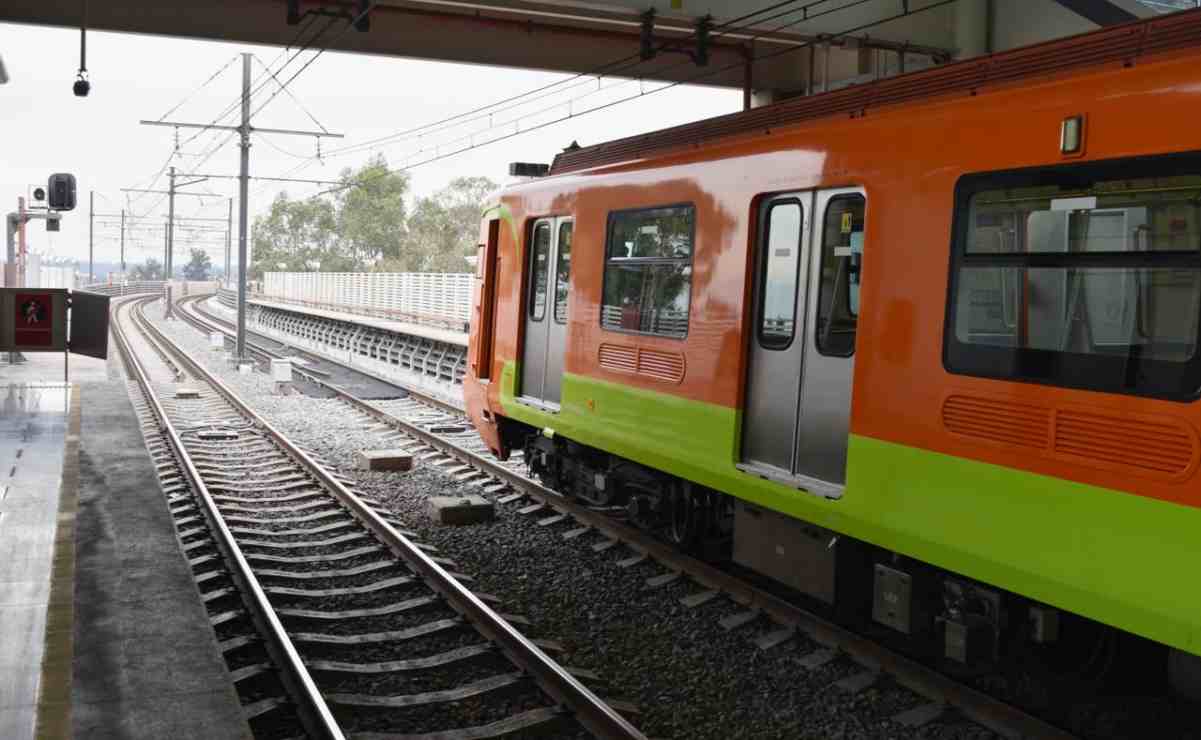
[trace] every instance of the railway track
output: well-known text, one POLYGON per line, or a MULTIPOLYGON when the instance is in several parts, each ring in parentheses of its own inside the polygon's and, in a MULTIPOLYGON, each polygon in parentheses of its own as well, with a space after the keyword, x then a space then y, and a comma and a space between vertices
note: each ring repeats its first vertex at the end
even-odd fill
MULTIPOLYGON (((332 392, 370 424, 383 431, 384 439, 400 442, 428 464, 439 466, 452 476, 475 485, 502 504, 522 503, 519 513, 536 516, 539 526, 567 526, 561 537, 583 541, 583 535, 592 535, 591 550, 602 552, 622 545, 631 552, 617 564, 628 568, 650 560, 662 567, 662 573, 646 579, 646 587, 661 587, 684 579, 690 583, 690 592, 679 600, 687 608, 696 608, 723 597, 741 606, 741 611, 722 620, 722 627, 732 630, 767 620, 775 626, 755 640, 756 648, 767 650, 803 634, 823 647, 799 660, 802 667, 817 668, 840 656, 849 657, 863 669, 839 684, 847 691, 861 691, 887 676, 928 700, 901 712, 894 719, 905 725, 918 726, 938 718, 945 711, 954 710, 1005 738, 1073 738, 1070 733, 821 617, 734 574, 679 551, 648 532, 632 526, 606 512, 596 510, 566 498, 526 476, 520 458, 506 462, 493 459, 459 410, 432 403, 417 393, 399 400, 368 400, 359 398, 320 378, 310 378, 332 392)), ((200 331, 222 330, 216 317, 201 309, 199 296, 184 300, 200 313, 184 312, 200 331)))
POLYGON ((457 740, 539 731, 564 737, 643 738, 641 733, 489 605, 496 598, 471 592, 429 548, 411 540, 397 522, 378 512, 370 498, 357 495, 323 462, 283 437, 221 382, 188 357, 142 315, 142 309, 154 296, 117 304, 113 332, 131 378, 137 382, 144 419, 166 438, 151 450, 162 469, 171 457, 180 472, 168 495, 185 550, 198 573, 205 602, 228 604, 214 625, 245 617, 254 623, 257 634, 223 638, 222 649, 228 651, 261 641, 267 659, 233 671, 237 683, 265 675, 277 676, 286 696, 266 696, 245 708, 251 720, 278 710, 295 712, 303 733, 311 737, 394 737, 457 740), (158 355, 159 367, 150 368, 148 354, 158 355))

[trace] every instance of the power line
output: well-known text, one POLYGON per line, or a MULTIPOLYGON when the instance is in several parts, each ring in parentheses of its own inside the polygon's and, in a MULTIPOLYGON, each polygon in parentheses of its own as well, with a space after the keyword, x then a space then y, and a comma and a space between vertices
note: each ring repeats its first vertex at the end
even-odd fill
MULTIPOLYGON (((361 180, 349 182, 342 186, 319 192, 318 196, 358 186, 383 176, 409 170, 475 149, 548 127, 567 120, 610 108, 620 104, 686 84, 736 68, 743 63, 737 63, 665 84, 657 88, 600 105, 578 112, 491 139, 480 144, 472 144, 457 150, 425 159, 396 170, 389 169, 361 180)), ((843 37, 885 23, 922 13, 957 2, 959 0, 940 0, 920 8, 903 10, 899 13, 851 28, 831 36, 831 38, 843 37)), ((805 49, 815 45, 813 40, 797 46, 786 48, 754 57, 752 61, 758 61, 805 49)), ((830 11, 825 11, 823 15, 859 5, 872 0, 860 0, 830 11)), ((795 21, 776 28, 778 30, 819 16, 810 16, 803 21, 795 21)))
POLYGON ((253 55, 254 60, 264 67, 266 71, 270 76, 288 95, 305 114, 320 128, 324 131, 329 131, 303 104, 291 91, 286 90, 286 88, 279 80, 275 73, 270 70, 257 55, 253 55))
MULTIPOLYGON (((262 111, 281 92, 285 92, 290 84, 327 50, 328 45, 322 47, 290 77, 257 108, 251 113, 252 117, 262 111)), ((366 6, 358 15, 351 19, 338 35, 328 43, 331 45, 339 40, 347 33, 376 6, 378 0, 368 0, 366 6)), ((329 29, 329 23, 325 28, 329 29)))
POLYGON ((163 120, 176 111, 206 87, 210 83, 223 73, 227 69, 238 59, 236 54, 229 59, 229 60, 193 91, 187 95, 174 106, 165 112, 158 120, 163 120))
MULTIPOLYGON (((240 95, 212 120, 210 124, 191 136, 180 145, 182 147, 214 128, 217 124, 236 112, 242 101, 240 95)), ((331 28, 337 18, 330 18, 326 24, 283 63, 276 73, 282 72, 287 67, 331 28)), ((256 79, 249 94, 251 98, 260 91, 268 82, 267 75, 271 67, 267 67, 256 79)), ((302 25, 294 37, 292 43, 277 57, 276 61, 288 53, 312 23, 302 25)))
MULTIPOLYGON (((578 73, 562 80, 546 84, 510 97, 429 123, 349 146, 331 150, 326 156, 336 156, 344 152, 359 151, 372 145, 423 132, 429 129, 508 104, 585 77, 589 79, 572 87, 591 84, 593 77, 614 76, 618 73, 638 66, 644 61, 638 52, 612 61, 586 72, 578 73), (637 60, 631 65, 624 64, 632 60, 637 60)), ((720 31, 715 35, 722 36, 750 28, 750 23, 730 30, 732 25, 769 12, 794 4, 800 0, 783 0, 772 5, 734 18, 713 27, 712 31, 720 31)), ((795 8, 785 13, 802 12, 831 0, 816 0, 800 8, 795 8)), ((697 35, 695 31, 675 42, 692 40, 697 35)), ((542 99, 558 93, 551 93, 533 99, 542 99)), ((662 43, 656 51, 663 51, 662 43)), ((509 110, 520 105, 501 109, 509 110)), ((501 112, 493 109, 492 113, 501 112)), ((482 120, 478 117, 471 120, 482 120)), ((774 33, 776 29, 766 33, 774 33)), ((680 65, 673 65, 670 69, 680 65)))

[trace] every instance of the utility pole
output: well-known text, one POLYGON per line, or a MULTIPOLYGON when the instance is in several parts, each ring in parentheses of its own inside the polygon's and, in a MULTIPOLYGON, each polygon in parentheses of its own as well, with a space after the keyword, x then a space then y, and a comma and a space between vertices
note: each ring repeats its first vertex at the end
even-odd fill
POLYGON ((25 225, 27 221, 25 207, 25 201, 24 197, 18 197, 18 211, 19 217, 18 236, 17 287, 28 287, 26 283, 26 265, 27 261, 25 225))
POLYGON ((343 134, 335 134, 324 130, 319 132, 264 128, 251 126, 250 98, 251 94, 251 54, 243 53, 242 98, 241 102, 242 116, 240 125, 236 126, 165 121, 141 120, 142 124, 206 130, 220 130, 236 132, 240 135, 241 158, 239 180, 238 300, 236 357, 240 361, 245 358, 245 319, 248 219, 248 198, 249 172, 250 134, 256 132, 317 137, 343 138, 343 134))
POLYGON ((121 209, 121 224, 120 247, 120 259, 122 278, 124 281, 126 272, 125 255, 125 209, 121 209))
POLYGON ((169 236, 169 224, 165 222, 164 225, 164 260, 162 270, 165 280, 166 261, 168 252, 169 236))
POLYGON ((228 285, 231 266, 231 246, 233 219, 233 198, 228 199, 228 215, 225 246, 225 254, 223 278, 224 283, 228 285))
POLYGON ((165 280, 171 280, 173 276, 173 264, 172 264, 174 253, 173 237, 174 223, 174 209, 176 185, 175 167, 171 165, 169 179, 169 195, 168 228, 166 261, 164 267, 165 280))
POLYGON ((236 356, 239 363, 245 358, 246 273, 249 169, 250 137, 251 54, 243 53, 242 121, 239 132, 240 136, 239 223, 237 311, 236 356))
POLYGON ((94 230, 94 190, 90 190, 89 195, 89 285, 94 283, 94 242, 93 238, 94 230))

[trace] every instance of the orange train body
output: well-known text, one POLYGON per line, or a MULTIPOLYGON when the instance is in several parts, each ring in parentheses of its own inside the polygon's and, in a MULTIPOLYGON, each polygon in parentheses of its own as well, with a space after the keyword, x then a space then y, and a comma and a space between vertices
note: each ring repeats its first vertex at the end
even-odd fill
MULTIPOLYGON (((574 218, 564 360, 563 422, 592 413, 598 426, 595 438, 581 441, 604 449, 607 395, 572 396, 590 384, 643 400, 647 426, 675 412, 670 399, 729 411, 730 427, 696 482, 724 486, 724 492, 838 529, 892 547, 890 515, 868 522, 851 501, 861 494, 883 513, 903 495, 919 507, 922 471, 858 472, 873 464, 852 441, 845 492, 840 500, 774 506, 770 483, 714 484, 735 480, 746 403, 749 347, 753 339, 755 260, 760 204, 771 194, 860 187, 866 199, 862 271, 848 436, 892 449, 915 450, 1033 475, 1032 489, 1056 481, 1079 485, 1047 506, 1091 506, 1082 493, 1096 489, 1171 505, 1162 516, 1194 518, 1200 503, 1201 407, 1194 399, 1160 398, 950 372, 945 361, 957 184, 967 175, 1194 152, 1201 148, 1201 17, 1189 12, 1155 26, 1190 35, 1173 50, 1059 71, 1054 67, 973 90, 935 88, 925 100, 877 105, 761 130, 735 132, 693 145, 666 137, 661 149, 506 188, 483 222, 480 270, 465 392, 470 416, 491 449, 503 456, 510 450, 501 426, 514 419, 533 429, 558 426, 559 414, 522 406, 513 398, 523 352, 531 227, 542 216, 574 218), (629 334, 601 327, 606 237, 614 211, 692 203, 695 227, 687 335, 681 338, 629 334), (1077 152, 1062 152, 1061 127, 1083 115, 1083 144, 1077 152), (637 373, 638 353, 645 353, 651 371, 637 373), (887 493, 866 487, 887 478, 887 493)), ((897 512, 897 542, 913 542, 923 558, 983 580, 994 573, 1001 586, 1055 604, 1054 588, 1099 590, 1079 579, 1089 548, 1075 545, 1076 560, 1037 565, 979 566, 1003 557, 971 542, 988 538, 979 531, 941 542, 937 521, 924 533, 906 526, 897 512)), ((1201 653, 1199 618, 1171 611, 1168 601, 1134 617, 1134 601, 1148 596, 1132 583, 1128 592, 1060 600, 1065 608, 1201 653)), ((1101 543, 1124 525, 1063 510, 1064 526, 1079 522, 1081 537, 1101 543)), ((1137 567, 1172 571, 1181 564, 1141 561, 1137 567)), ((1157 536, 1149 523, 1129 544, 1157 536)), ((1187 553, 1192 545, 1172 543, 1173 553, 1187 553)), ((927 79, 945 79, 952 72, 933 70, 927 79)), ((962 480, 964 496, 972 496, 973 480, 962 480)), ((796 497, 778 485, 779 502, 796 497)), ((691 477, 683 460, 674 473, 691 477)), ((1044 47, 1070 51, 1073 42, 1044 47)), ((666 458, 648 454, 648 465, 666 458)))

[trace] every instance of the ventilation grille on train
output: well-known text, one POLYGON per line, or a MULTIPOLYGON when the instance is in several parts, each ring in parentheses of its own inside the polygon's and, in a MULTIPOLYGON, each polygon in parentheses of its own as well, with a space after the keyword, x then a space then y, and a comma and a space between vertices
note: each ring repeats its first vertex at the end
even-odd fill
POLYGON ((988 398, 952 395, 942 405, 943 426, 950 432, 1015 447, 1037 450, 1042 454, 1077 463, 1163 478, 1176 478, 1189 472, 1197 462, 1199 450, 1196 434, 1184 423, 1172 419, 1138 418, 1111 416, 1078 409, 1058 408, 1053 409, 988 398))
POLYGON ((1054 450, 1059 454, 1096 459, 1115 464, 1173 476, 1186 472, 1192 464, 1196 446, 1194 435, 1181 425, 1164 422, 1112 417, 1077 411, 1058 410, 1055 419, 1054 450))
POLYGON ((1051 414, 1047 409, 967 396, 950 396, 944 403, 942 413, 944 425, 951 432, 1022 446, 1042 449, 1047 447, 1051 414))
POLYGON ((678 383, 683 380, 685 369, 684 358, 681 354, 650 349, 610 344, 600 344, 598 355, 599 366, 610 371, 636 375, 667 382, 678 383))
POLYGON ((557 154, 549 173, 553 175, 644 158, 651 155, 691 149, 705 142, 740 134, 769 133, 773 128, 834 115, 861 116, 879 106, 954 95, 973 95, 988 85, 1005 84, 1091 66, 1116 63, 1129 64, 1153 54, 1201 45, 1201 10, 1175 13, 1157 18, 1105 28, 1066 39, 1056 40, 982 57, 975 58, 821 94, 788 99, 775 104, 557 154))

